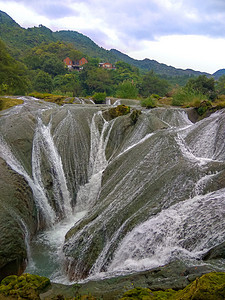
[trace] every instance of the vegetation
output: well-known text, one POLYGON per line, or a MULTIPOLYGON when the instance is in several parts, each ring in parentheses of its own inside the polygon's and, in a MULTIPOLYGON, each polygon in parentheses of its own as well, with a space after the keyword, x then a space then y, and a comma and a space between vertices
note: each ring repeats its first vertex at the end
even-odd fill
POLYGON ((4 97, 0 97, 0 111, 3 110, 7 109, 20 104, 23 104, 24 101, 21 99, 12 98, 4 97))
POLYGON ((142 107, 146 107, 147 109, 156 107, 157 106, 156 103, 156 98, 154 96, 150 96, 150 97, 142 99, 141 101, 141 105, 142 107))
POLYGON ((10 56, 5 46, 1 40, 0 42, 0 93, 1 95, 10 94, 12 95, 17 94, 24 94, 28 88, 28 83, 26 66, 19 62, 18 62, 10 56))
POLYGON ((113 119, 119 116, 122 116, 127 114, 130 113, 130 107, 125 105, 119 105, 116 107, 110 108, 108 112, 110 118, 113 119))
POLYGON ((138 90, 133 82, 127 80, 121 83, 120 83, 117 89, 116 96, 120 98, 127 99, 136 99, 138 94, 138 90))
POLYGON ((100 104, 104 103, 104 102, 106 98, 106 94, 105 92, 103 93, 95 93, 92 97, 95 103, 100 104))
POLYGON ((73 102, 73 98, 69 98, 65 96, 59 95, 55 95, 47 93, 43 93, 35 92, 34 93, 30 93, 29 96, 34 97, 40 99, 42 99, 47 102, 51 102, 59 105, 63 105, 65 103, 71 103, 73 102))
MULTIPOLYGON (((129 99, 140 99, 142 107, 152 108, 158 105, 166 105, 171 104, 177 106, 196 107, 199 114, 203 116, 207 111, 215 108, 224 107, 225 81, 224 70, 220 70, 218 81, 213 78, 209 78, 204 74, 190 70, 179 70, 147 59, 140 61, 134 60, 116 50, 108 51, 99 47, 87 37, 77 32, 67 31, 54 32, 42 25, 33 28, 25 29, 21 27, 6 14, 0 11, 0 38, 5 41, 6 45, 0 40, 0 95, 24 95, 32 92, 62 95, 66 97, 92 96, 96 103, 103 103, 107 96, 129 99), (76 61, 84 57, 89 61, 79 72, 75 70, 71 71, 64 65, 63 61, 67 56, 76 61), (115 69, 107 70, 100 68, 99 63, 103 60, 115 63, 115 69), (211 107, 207 101, 211 101, 211 107), (155 98, 156 94, 160 96, 155 98)), ((51 97, 53 102, 63 103, 64 99, 56 100, 51 97)))
POLYGON ((220 300, 225 299, 225 273, 216 272, 214 273, 208 273, 197 279, 182 290, 178 291, 175 291, 171 289, 164 291, 152 291, 146 288, 138 288, 138 287, 126 292, 121 299, 122 300, 153 300, 213 300, 215 299, 220 300))
POLYGON ((190 89, 186 87, 182 88, 178 88, 174 93, 172 97, 172 105, 177 106, 195 106, 201 102, 202 101, 207 99, 207 97, 201 93, 192 89, 190 89))
POLYGON ((44 291, 45 288, 50 285, 50 281, 49 279, 45 277, 41 277, 37 275, 25 274, 21 276, 11 275, 2 280, 1 284, 0 285, 0 295, 2 294, 6 296, 12 296, 17 298, 15 299, 40 299, 39 294, 44 291))

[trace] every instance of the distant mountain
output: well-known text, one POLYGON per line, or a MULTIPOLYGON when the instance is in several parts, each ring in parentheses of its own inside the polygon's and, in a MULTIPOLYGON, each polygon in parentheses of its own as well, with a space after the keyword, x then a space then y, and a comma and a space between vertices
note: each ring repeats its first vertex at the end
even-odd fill
POLYGON ((88 37, 76 31, 61 31, 53 32, 42 24, 36 27, 25 29, 18 24, 9 16, 4 12, 0 10, 0 38, 8 47, 10 52, 15 58, 19 58, 22 53, 27 50, 39 45, 43 42, 53 42, 60 41, 73 44, 76 49, 91 57, 98 58, 103 61, 107 61, 113 63, 117 61, 123 61, 139 68, 145 71, 153 70, 157 74, 171 76, 187 76, 210 75, 210 74, 189 69, 185 70, 176 68, 150 59, 138 60, 132 58, 115 49, 107 50, 99 46, 88 37))
POLYGON ((221 69, 217 71, 212 75, 217 81, 222 75, 225 75, 225 69, 221 69))
POLYGON ((185 69, 187 70, 180 69, 161 63, 157 62, 157 61, 146 58, 143 60, 137 60, 132 58, 127 55, 122 53, 119 51, 115 49, 111 49, 110 52, 116 56, 118 60, 122 60, 143 70, 153 70, 155 73, 163 75, 177 76, 190 75, 190 76, 209 75, 209 74, 204 72, 196 71, 189 69, 185 69))

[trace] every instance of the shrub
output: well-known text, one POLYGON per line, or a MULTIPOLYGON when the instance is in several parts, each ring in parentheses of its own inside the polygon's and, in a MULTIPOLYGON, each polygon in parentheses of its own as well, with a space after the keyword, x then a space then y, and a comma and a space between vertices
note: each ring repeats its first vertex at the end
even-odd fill
POLYGON ((98 104, 101 104, 105 101, 106 97, 106 93, 104 92, 105 93, 100 92, 99 93, 95 93, 92 98, 93 98, 94 102, 98 104))
POLYGON ((204 95, 201 93, 197 91, 191 90, 193 89, 182 88, 180 88, 174 93, 172 101, 172 105, 177 106, 195 106, 195 103, 199 103, 202 101, 207 99, 206 95, 204 95))
POLYGON ((138 89, 137 91, 136 85, 131 82, 127 80, 120 84, 119 85, 116 93, 116 97, 126 99, 136 99, 138 94, 138 89))
POLYGON ((146 107, 147 109, 156 107, 156 101, 155 97, 149 96, 151 97, 146 98, 141 100, 141 105, 142 107, 146 107))

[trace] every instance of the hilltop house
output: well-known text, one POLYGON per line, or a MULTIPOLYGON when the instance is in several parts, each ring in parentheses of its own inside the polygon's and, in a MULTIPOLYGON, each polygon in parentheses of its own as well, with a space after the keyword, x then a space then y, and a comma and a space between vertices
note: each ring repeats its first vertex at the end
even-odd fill
POLYGON ((78 71, 83 69, 83 65, 89 62, 86 60, 88 59, 84 58, 84 57, 79 60, 75 61, 73 61, 68 57, 63 60, 65 61, 63 61, 70 71, 71 70, 78 70, 78 71))
POLYGON ((110 70, 111 69, 116 69, 115 66, 114 66, 110 63, 106 62, 104 63, 99 63, 99 67, 110 70))

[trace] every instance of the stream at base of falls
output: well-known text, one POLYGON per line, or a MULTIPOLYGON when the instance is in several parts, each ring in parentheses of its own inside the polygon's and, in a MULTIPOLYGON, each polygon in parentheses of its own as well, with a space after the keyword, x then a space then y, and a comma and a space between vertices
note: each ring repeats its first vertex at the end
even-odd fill
POLYGON ((78 221, 84 217, 87 211, 82 211, 72 216, 68 219, 64 219, 55 225, 50 229, 39 233, 31 243, 28 256, 29 258, 28 265, 25 272, 42 276, 48 277, 51 281, 63 283, 68 284, 68 280, 63 270, 63 265, 62 263, 64 258, 62 248, 64 241, 65 236, 69 229, 75 225, 78 221))

